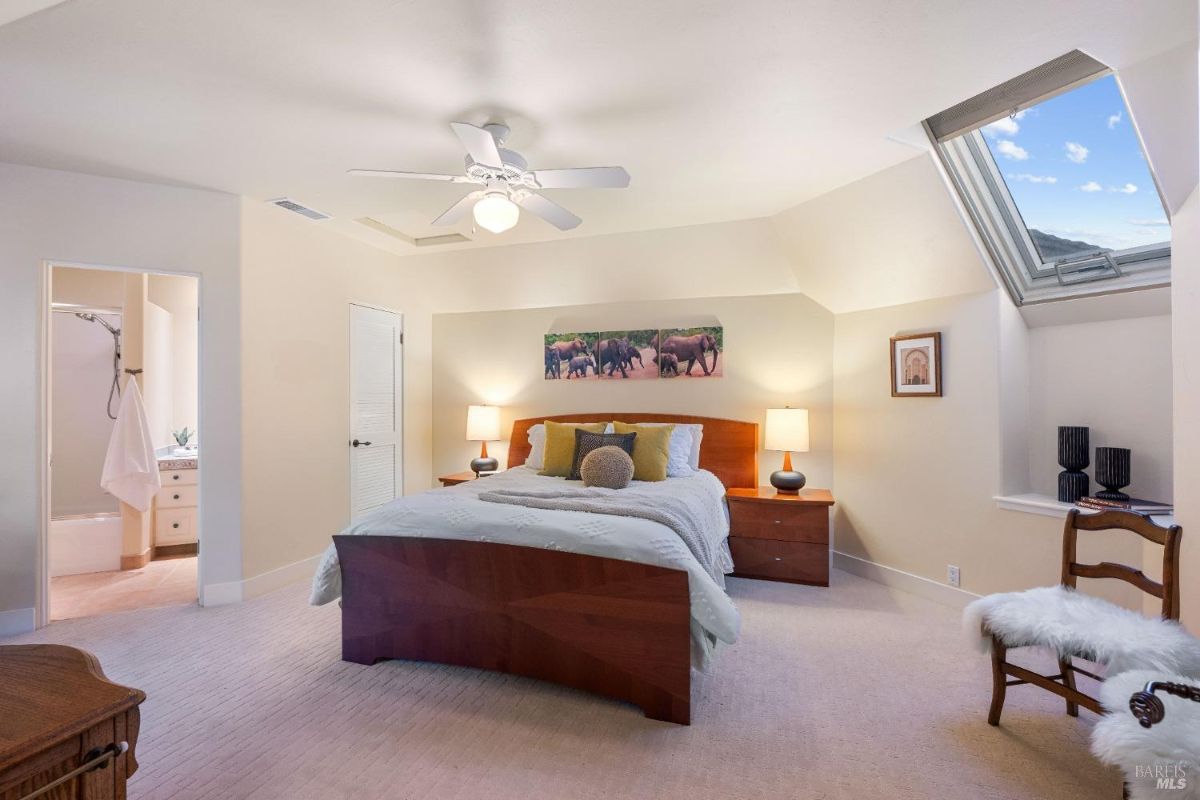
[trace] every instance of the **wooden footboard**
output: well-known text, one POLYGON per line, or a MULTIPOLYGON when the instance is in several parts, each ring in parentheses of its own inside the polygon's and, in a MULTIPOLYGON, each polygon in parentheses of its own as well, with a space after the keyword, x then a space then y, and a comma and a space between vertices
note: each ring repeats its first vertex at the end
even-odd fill
POLYGON ((392 658, 445 663, 523 675, 628 701, 642 708, 648 718, 686 724, 690 722, 690 615, 688 577, 686 571, 545 549, 484 542, 381 536, 334 536, 343 578, 342 620, 344 660, 365 664, 392 658))

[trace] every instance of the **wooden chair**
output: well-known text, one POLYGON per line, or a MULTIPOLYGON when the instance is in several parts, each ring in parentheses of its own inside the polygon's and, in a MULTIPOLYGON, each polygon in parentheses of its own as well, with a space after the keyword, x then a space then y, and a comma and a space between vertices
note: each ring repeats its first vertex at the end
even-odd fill
MULTIPOLYGON (((1026 608, 1037 607, 1028 603, 1032 593, 1045 592, 1044 597, 1069 605, 1078 600, 1079 611, 1096 612, 1090 622, 1096 631, 1102 631, 1110 606, 1112 621, 1127 622, 1129 611, 1093 598, 1074 595, 1078 578, 1111 578, 1121 580, 1162 601, 1161 619, 1177 621, 1179 613, 1178 555, 1182 531, 1178 524, 1163 528, 1146 517, 1130 512, 1113 510, 1084 515, 1074 508, 1068 514, 1064 528, 1061 585, 1052 589, 1036 589, 1029 592, 990 596, 982 600, 993 609, 1001 608, 1006 598, 1023 598, 1026 608), (1113 529, 1128 530, 1164 548, 1162 582, 1155 582, 1138 569, 1116 563, 1084 564, 1077 562, 1077 539, 1079 530, 1094 531, 1113 529)), ((1102 677, 1075 665, 1074 658, 1097 661, 1097 653, 1086 646, 1077 648, 1080 652, 1058 652, 1059 674, 1048 677, 1007 661, 1008 649, 1027 646, 1054 646, 1053 642, 1037 640, 1015 642, 1001 638, 1004 632, 991 629, 986 610, 983 616, 983 634, 991 636, 993 684, 993 693, 988 719, 989 724, 998 726, 1008 686, 1032 684, 1065 698, 1067 714, 1077 716, 1080 705, 1099 714, 1104 712, 1097 699, 1078 690, 1075 679, 1076 673, 1103 682, 1102 677)), ((1079 619, 1071 618, 1063 626, 1075 625, 1080 639, 1087 639, 1088 630, 1079 619)), ((1188 638, 1182 630, 1164 629, 1163 634, 1188 638)), ((1136 654, 1125 653, 1122 662, 1136 662, 1136 654)))

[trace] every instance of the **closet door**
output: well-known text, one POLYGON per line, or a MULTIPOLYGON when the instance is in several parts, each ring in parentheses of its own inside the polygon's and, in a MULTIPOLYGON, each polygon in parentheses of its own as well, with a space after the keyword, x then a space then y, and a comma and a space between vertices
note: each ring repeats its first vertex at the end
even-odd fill
POLYGON ((356 518, 402 494, 402 317, 398 314, 361 305, 350 304, 350 461, 351 517, 356 518))

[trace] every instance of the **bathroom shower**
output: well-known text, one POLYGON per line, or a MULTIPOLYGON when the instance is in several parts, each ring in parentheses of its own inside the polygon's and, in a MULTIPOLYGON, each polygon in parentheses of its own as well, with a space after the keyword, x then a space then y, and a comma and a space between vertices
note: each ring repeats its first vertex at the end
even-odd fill
POLYGON ((86 321, 99 323, 113 336, 113 374, 106 409, 109 419, 116 420, 117 416, 113 409, 114 397, 119 398, 120 394, 119 380, 120 374, 120 329, 115 328, 102 318, 93 313, 86 313, 76 312, 75 316, 86 321))

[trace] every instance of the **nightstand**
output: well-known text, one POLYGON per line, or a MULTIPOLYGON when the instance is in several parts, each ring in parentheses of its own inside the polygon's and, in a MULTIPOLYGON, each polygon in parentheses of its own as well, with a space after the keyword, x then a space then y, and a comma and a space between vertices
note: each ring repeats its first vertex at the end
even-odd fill
POLYGON ((824 489, 805 489, 798 495, 785 495, 768 486, 755 489, 729 489, 727 495, 731 526, 729 542, 735 565, 734 576, 825 586, 829 585, 830 539, 829 509, 835 502, 830 492, 824 489))
POLYGON ((441 483, 443 487, 448 487, 475 480, 477 476, 473 471, 465 471, 439 477, 438 479, 441 483))

